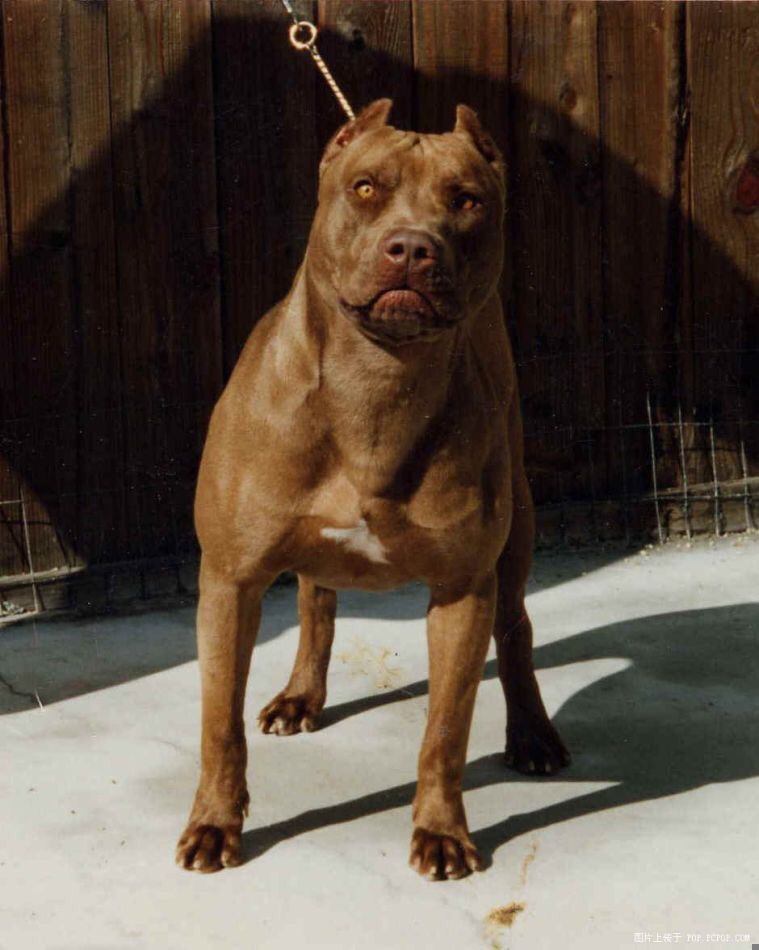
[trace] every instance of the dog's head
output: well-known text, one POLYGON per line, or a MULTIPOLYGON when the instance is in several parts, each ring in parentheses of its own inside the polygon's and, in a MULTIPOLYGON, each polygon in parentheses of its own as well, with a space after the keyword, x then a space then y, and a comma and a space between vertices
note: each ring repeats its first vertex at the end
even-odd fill
POLYGON ((453 132, 429 136, 395 129, 386 123, 392 102, 383 98, 367 106, 355 119, 342 127, 327 145, 320 167, 319 204, 309 244, 308 269, 323 298, 371 339, 388 346, 433 339, 472 317, 494 292, 501 272, 503 254, 504 172, 501 154, 470 108, 459 104, 453 132))

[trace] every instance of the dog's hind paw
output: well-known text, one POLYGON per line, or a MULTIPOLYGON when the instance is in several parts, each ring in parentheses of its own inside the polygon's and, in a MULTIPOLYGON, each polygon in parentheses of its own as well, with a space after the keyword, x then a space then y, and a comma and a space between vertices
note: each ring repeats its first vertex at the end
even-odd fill
POLYGON ((528 722, 516 723, 508 726, 505 759, 508 766, 524 774, 533 775, 549 775, 568 765, 571 760, 570 754, 552 723, 547 719, 535 719, 528 722))
POLYGON ((321 711, 320 707, 307 697, 302 695, 287 696, 283 691, 267 704, 260 712, 258 716, 258 725, 261 732, 283 736, 293 735, 302 732, 312 732, 317 728, 319 715, 321 711))

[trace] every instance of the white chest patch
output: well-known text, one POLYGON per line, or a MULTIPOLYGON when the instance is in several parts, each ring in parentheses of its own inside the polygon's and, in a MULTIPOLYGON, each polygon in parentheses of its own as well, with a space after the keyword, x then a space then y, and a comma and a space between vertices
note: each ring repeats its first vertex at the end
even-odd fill
POLYGON ((385 550, 381 542, 369 529, 363 517, 355 527, 347 528, 334 528, 326 527, 321 529, 321 535, 325 538, 344 544, 347 550, 359 554, 376 563, 388 563, 385 550))

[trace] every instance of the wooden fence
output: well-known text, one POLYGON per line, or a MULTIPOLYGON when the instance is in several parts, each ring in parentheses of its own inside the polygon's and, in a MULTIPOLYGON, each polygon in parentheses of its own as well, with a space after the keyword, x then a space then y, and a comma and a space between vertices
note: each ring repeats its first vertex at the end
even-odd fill
MULTIPOLYGON (((285 291, 302 254, 314 205, 318 157, 342 115, 307 55, 294 53, 286 42, 288 21, 280 0, 2 0, 2 123, 0 232, 0 585, 43 606, 45 583, 87 566, 173 565, 195 553, 190 511, 197 462, 210 410, 255 320, 285 291)), ((508 263, 501 287, 519 362, 531 470, 545 540, 753 527, 759 437, 759 3, 531 2, 321 0, 296 3, 298 12, 320 23, 320 48, 355 107, 385 94, 395 99, 394 124, 430 131, 448 130, 458 101, 473 105, 504 149, 509 166, 508 263)))

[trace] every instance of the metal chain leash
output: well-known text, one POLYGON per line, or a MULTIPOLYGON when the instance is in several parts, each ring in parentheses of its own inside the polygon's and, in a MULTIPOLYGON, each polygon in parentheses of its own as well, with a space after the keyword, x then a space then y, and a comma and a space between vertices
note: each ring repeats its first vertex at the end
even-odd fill
POLYGON ((289 0, 282 0, 282 3, 293 22, 289 30, 289 37, 291 45, 297 50, 307 50, 349 119, 355 119, 355 115, 351 107, 323 59, 319 53, 315 43, 318 32, 316 25, 307 20, 299 20, 289 0))

